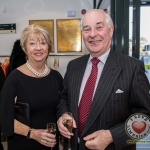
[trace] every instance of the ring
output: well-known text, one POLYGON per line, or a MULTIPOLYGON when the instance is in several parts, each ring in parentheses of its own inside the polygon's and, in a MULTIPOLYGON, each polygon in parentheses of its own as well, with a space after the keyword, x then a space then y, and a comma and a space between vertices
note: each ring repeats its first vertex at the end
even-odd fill
POLYGON ((45 143, 46 144, 48 141, 45 142, 45 143))

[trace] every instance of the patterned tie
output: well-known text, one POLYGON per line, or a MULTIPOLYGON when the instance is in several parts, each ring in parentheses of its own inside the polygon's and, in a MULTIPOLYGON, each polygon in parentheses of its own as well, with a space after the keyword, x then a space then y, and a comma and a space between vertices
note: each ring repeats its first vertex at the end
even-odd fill
POLYGON ((89 77, 87 81, 82 95, 79 106, 78 111, 78 136, 80 137, 83 130, 84 126, 86 122, 87 117, 89 112, 92 101, 93 93, 94 93, 94 89, 97 77, 98 71, 98 69, 97 64, 98 64, 100 60, 97 58, 93 58, 91 59, 92 63, 92 69, 89 77))

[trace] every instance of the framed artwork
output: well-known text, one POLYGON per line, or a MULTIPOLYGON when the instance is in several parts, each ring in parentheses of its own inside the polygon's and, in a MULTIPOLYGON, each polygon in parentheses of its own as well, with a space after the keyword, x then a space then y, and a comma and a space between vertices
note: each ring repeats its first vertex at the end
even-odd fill
POLYGON ((29 25, 34 24, 43 26, 47 28, 51 36, 52 42, 52 48, 51 52, 54 52, 54 20, 29 20, 29 25))
POLYGON ((60 52, 82 52, 82 38, 80 26, 80 19, 57 19, 56 21, 57 37, 57 51, 60 52))

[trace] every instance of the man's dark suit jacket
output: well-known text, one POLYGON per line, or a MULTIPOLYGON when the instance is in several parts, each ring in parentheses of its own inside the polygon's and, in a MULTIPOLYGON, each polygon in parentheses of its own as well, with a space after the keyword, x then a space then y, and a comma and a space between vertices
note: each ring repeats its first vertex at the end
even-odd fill
MULTIPOLYGON (((112 50, 111 50, 108 57, 104 67, 94 96, 89 115, 80 139, 80 150, 87 150, 83 137, 101 129, 110 130, 113 138, 113 143, 108 146, 105 150, 115 150, 126 149, 128 150, 135 149, 135 145, 131 147, 126 142, 129 138, 125 130, 125 122, 130 115, 137 112, 146 113, 144 114, 150 115, 150 97, 149 93, 150 87, 148 80, 145 74, 143 62, 134 58, 130 57, 126 55, 120 54, 112 50), (125 92, 123 93, 115 93, 119 89, 125 92)), ((57 113, 58 117, 60 117, 62 113, 69 111, 72 113, 77 125, 78 125, 78 104, 79 98, 80 88, 87 63, 90 55, 86 55, 69 62, 66 73, 64 79, 64 89, 61 95, 61 98, 57 113)), ((78 134, 78 129, 74 129, 74 137, 71 138, 72 148, 77 150, 78 134)))

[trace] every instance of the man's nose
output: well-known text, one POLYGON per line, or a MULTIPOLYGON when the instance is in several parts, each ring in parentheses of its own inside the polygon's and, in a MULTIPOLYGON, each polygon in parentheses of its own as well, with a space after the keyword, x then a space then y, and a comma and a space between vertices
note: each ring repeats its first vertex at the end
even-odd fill
POLYGON ((91 38, 92 37, 94 37, 98 34, 97 33, 96 29, 92 29, 90 33, 91 38))

